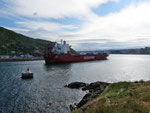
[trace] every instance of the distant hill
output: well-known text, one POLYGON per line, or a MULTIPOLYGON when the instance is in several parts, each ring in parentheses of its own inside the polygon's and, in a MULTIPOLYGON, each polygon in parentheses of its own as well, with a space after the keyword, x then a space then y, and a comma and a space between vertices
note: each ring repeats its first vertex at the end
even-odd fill
POLYGON ((114 49, 110 50, 100 50, 86 51, 77 51, 80 53, 86 53, 90 52, 88 53, 92 52, 97 53, 102 52, 106 52, 112 54, 150 54, 150 47, 144 47, 146 48, 142 48, 128 49, 120 49, 112 50, 114 49))
POLYGON ((130 49, 122 49, 118 50, 120 49, 116 50, 107 50, 107 52, 109 52, 111 54, 150 54, 150 47, 146 47, 144 48, 130 49))
POLYGON ((34 39, 23 35, 7 29, 2 27, 0 27, 0 55, 6 55, 6 54, 10 55, 12 51, 15 51, 15 54, 29 54, 37 56, 39 56, 43 55, 45 46, 48 44, 53 44, 53 42, 39 39, 34 39))

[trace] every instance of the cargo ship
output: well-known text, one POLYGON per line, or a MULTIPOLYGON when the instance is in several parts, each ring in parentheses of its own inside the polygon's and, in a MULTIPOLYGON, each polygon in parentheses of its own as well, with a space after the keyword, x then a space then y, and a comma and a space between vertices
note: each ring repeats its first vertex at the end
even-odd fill
POLYGON ((58 43, 54 42, 56 43, 52 46, 48 45, 45 50, 44 57, 46 65, 47 64, 62 63, 77 62, 93 61, 98 60, 102 60, 106 59, 109 55, 109 54, 103 52, 99 53, 75 53, 71 52, 71 46, 64 41, 61 40, 61 43, 58 43))

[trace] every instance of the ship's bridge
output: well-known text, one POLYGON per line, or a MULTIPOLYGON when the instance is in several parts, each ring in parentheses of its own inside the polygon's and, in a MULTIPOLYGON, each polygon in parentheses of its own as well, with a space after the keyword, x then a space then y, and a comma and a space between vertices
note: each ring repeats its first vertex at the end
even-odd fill
POLYGON ((55 43, 54 48, 53 46, 52 52, 55 54, 65 54, 69 52, 70 50, 70 45, 65 43, 67 42, 66 41, 62 41, 62 39, 60 45, 59 43, 55 43))

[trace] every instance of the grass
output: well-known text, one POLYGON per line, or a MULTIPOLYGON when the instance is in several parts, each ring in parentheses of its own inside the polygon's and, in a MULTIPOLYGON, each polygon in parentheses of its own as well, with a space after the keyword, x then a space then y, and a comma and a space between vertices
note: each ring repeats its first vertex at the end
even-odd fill
POLYGON ((73 111, 71 112, 74 113, 149 113, 150 111, 150 81, 147 82, 141 81, 137 82, 124 82, 114 83, 108 86, 108 88, 104 91, 102 95, 95 99, 91 101, 90 101, 85 105, 80 108, 73 111))

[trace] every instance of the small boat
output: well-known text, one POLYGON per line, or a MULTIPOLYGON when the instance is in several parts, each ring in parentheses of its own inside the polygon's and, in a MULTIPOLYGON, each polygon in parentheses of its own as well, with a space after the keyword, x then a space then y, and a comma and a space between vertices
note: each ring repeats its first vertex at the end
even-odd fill
POLYGON ((33 78, 33 73, 29 70, 31 69, 27 68, 27 72, 23 72, 22 75, 22 77, 20 78, 25 79, 29 79, 33 78))

